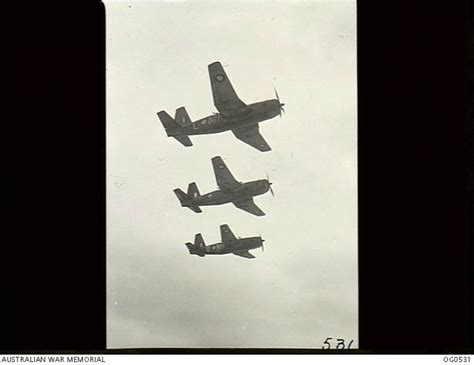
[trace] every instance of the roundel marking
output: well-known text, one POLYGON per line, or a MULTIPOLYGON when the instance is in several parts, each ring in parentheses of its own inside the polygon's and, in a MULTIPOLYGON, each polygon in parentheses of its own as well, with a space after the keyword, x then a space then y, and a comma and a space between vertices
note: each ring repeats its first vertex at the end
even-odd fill
POLYGON ((221 74, 217 74, 219 75, 216 75, 215 79, 219 82, 220 82, 224 81, 225 77, 221 74))
POLYGON ((221 169, 224 169, 224 165, 219 165, 220 170, 221 169))

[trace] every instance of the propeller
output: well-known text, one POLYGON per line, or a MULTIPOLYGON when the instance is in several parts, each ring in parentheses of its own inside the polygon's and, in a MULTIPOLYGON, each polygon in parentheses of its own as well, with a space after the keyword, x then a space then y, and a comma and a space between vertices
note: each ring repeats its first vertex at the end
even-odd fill
POLYGON ((269 189, 273 197, 275 196, 274 192, 271 186, 272 184, 272 182, 270 182, 268 172, 266 174, 266 179, 269 185, 269 189))
POLYGON ((280 108, 279 113, 280 117, 282 117, 282 112, 285 113, 285 111, 283 107, 285 104, 280 102, 280 99, 277 91, 275 87, 274 88, 274 92, 279 104, 280 108))
POLYGON ((266 241, 261 238, 261 234, 258 236, 260 236, 261 242, 262 252, 264 252, 264 247, 263 242, 266 241))

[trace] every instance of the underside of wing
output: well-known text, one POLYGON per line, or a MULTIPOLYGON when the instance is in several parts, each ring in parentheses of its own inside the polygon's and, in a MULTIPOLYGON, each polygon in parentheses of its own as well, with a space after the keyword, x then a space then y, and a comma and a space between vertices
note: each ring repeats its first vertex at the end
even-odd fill
POLYGON ((237 251, 239 252, 235 252, 232 254, 246 258, 251 259, 255 258, 256 257, 252 255, 252 254, 247 251, 237 251))
POLYGON ((228 225, 221 225, 220 228, 222 243, 226 244, 233 243, 237 241, 237 239, 231 230, 228 225))
POLYGON ((225 191, 233 191, 240 187, 240 183, 235 179, 230 171, 227 167, 224 162, 220 156, 215 156, 217 157, 212 158, 212 162, 216 180, 217 184, 219 188, 225 191))
POLYGON ((248 199, 246 200, 241 200, 233 203, 236 207, 257 216, 263 216, 266 214, 254 203, 253 199, 248 199))
POLYGON ((271 147, 267 143, 259 132, 259 128, 258 124, 256 124, 251 126, 234 129, 232 131, 237 138, 245 143, 246 143, 262 152, 270 151, 271 147))
POLYGON ((193 144, 189 137, 185 135, 175 135, 177 136, 172 136, 182 144, 187 147, 193 146, 193 144))
POLYGON ((210 79, 215 107, 216 107, 219 112, 224 115, 228 115, 244 109, 246 108, 246 104, 240 100, 233 88, 231 83, 226 74, 220 62, 214 62, 208 66, 210 79))
POLYGON ((198 207, 200 206, 196 206, 192 205, 190 206, 188 206, 188 208, 197 213, 202 213, 202 210, 198 207))

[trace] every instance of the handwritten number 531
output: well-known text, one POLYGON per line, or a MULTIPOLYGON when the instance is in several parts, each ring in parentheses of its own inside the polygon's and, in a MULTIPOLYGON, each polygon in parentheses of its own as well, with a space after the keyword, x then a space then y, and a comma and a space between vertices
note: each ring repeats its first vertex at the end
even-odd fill
POLYGON ((331 337, 327 337, 325 341, 323 343, 322 349, 350 349, 352 344, 354 340, 351 340, 346 346, 345 339, 339 339, 341 338, 334 339, 331 337))

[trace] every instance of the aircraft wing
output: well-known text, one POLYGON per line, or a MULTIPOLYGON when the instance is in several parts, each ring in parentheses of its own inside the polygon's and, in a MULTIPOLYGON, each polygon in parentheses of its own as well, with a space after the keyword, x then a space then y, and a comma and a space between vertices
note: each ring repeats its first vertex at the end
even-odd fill
POLYGON ((263 152, 272 150, 271 148, 267 143, 259 132, 259 128, 258 124, 253 125, 239 128, 231 130, 238 139, 263 152))
POLYGON ((230 229, 228 225, 221 225, 220 228, 222 243, 226 244, 227 243, 232 243, 237 241, 237 239, 233 233, 230 229))
POLYGON ((225 191, 231 191, 235 190, 240 187, 240 183, 235 179, 230 171, 225 164, 220 156, 212 157, 212 162, 216 180, 217 184, 219 188, 225 191))
POLYGON ((252 255, 252 254, 247 251, 237 251, 239 252, 235 252, 232 254, 246 258, 251 259, 255 258, 256 257, 252 255))
POLYGON ((246 104, 240 100, 233 88, 231 83, 226 74, 220 62, 214 62, 208 66, 214 102, 214 105, 221 114, 225 115, 245 108, 246 104))
POLYGON ((254 203, 253 198, 249 198, 251 199, 237 201, 232 203, 236 206, 236 207, 257 216, 262 216, 266 214, 254 203))

